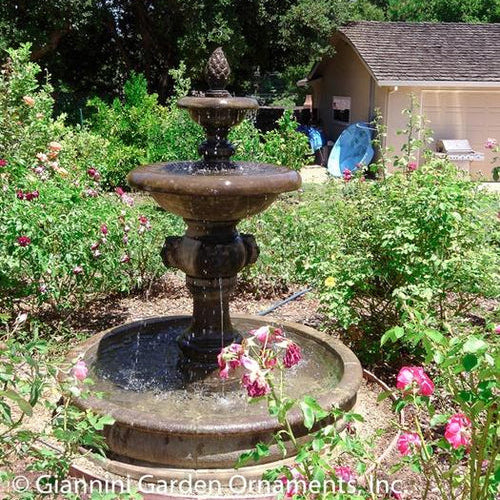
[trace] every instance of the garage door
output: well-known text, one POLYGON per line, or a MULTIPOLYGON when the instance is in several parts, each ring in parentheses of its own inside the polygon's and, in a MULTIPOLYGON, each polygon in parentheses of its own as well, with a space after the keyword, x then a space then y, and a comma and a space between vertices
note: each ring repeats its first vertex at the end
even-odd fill
POLYGON ((499 156, 499 152, 495 154, 489 150, 485 150, 484 145, 488 138, 496 138, 500 143, 500 91, 488 90, 445 90, 441 91, 435 90, 422 90, 422 113, 431 122, 430 127, 434 132, 433 136, 435 140, 444 139, 468 139, 474 150, 485 153, 485 162, 471 162, 470 174, 477 178, 482 175, 491 180, 492 160, 494 156, 499 156))

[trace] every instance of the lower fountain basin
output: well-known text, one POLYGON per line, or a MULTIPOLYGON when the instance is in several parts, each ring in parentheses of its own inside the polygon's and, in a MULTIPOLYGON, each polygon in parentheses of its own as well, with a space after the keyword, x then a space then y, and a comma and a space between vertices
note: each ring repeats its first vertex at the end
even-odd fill
MULTIPOLYGON (((191 316, 176 316, 146 319, 114 328, 93 337, 70 353, 70 360, 81 356, 91 368, 90 376, 94 381, 93 391, 104 393, 102 398, 75 399, 75 404, 82 408, 113 416, 116 423, 106 428, 105 435, 111 457, 131 464, 196 469, 232 468, 241 453, 252 448, 259 442, 269 442, 272 436, 280 427, 276 420, 269 416, 265 402, 249 404, 244 390, 236 380, 225 382, 219 380, 217 372, 189 383, 178 364, 180 353, 176 338, 190 325, 191 316)), ((299 398, 307 394, 313 396, 325 408, 336 407, 348 410, 354 406, 357 392, 362 380, 362 368, 356 356, 342 343, 313 329, 294 323, 275 323, 271 320, 249 316, 234 316, 232 320, 233 326, 243 333, 266 324, 281 326, 289 337, 301 346, 304 360, 288 371, 285 393, 290 397, 299 398)), ((297 436, 305 437, 307 433, 299 410, 290 413, 290 420, 297 436)), ((280 460, 283 454, 275 447, 271 447, 271 454, 262 461, 269 462, 280 460)))

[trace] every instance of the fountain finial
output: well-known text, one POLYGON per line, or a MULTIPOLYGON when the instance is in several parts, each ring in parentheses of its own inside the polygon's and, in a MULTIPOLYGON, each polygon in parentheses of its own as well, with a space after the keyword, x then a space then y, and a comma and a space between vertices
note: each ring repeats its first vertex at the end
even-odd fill
POLYGON ((208 96, 216 96, 220 97, 229 95, 229 92, 225 90, 231 71, 228 61, 221 47, 219 47, 214 50, 209 59, 205 68, 205 74, 206 80, 209 86, 209 89, 206 94, 208 96))

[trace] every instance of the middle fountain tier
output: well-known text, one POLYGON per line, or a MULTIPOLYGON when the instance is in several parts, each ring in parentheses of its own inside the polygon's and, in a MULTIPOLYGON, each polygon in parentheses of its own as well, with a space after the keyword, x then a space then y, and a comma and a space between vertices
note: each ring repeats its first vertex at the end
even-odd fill
MULTIPOLYGON (((313 329, 294 323, 279 323, 259 317, 237 316, 232 321, 229 311, 229 297, 235 286, 237 272, 256 261, 259 251, 253 235, 238 233, 238 221, 263 211, 282 193, 298 189, 302 183, 299 174, 286 168, 267 164, 232 161, 234 149, 227 138, 229 130, 259 106, 254 99, 232 97, 224 90, 230 71, 222 50, 217 48, 207 64, 206 75, 210 88, 205 97, 185 97, 178 102, 206 131, 207 139, 199 146, 200 160, 154 164, 134 169, 127 177, 131 186, 147 192, 166 210, 182 217, 188 226, 183 237, 167 237, 161 253, 165 265, 183 270, 193 301, 193 315, 152 318, 120 326, 95 336, 74 350, 69 359, 82 358, 88 363, 95 390, 102 393, 102 398, 74 399, 81 408, 113 416, 116 421, 104 431, 110 453, 105 469, 134 477, 146 474, 163 478, 183 477, 188 469, 199 477, 211 477, 215 468, 220 477, 230 474, 239 455, 252 448, 260 441, 268 442, 280 428, 278 421, 269 415, 264 400, 250 406, 237 379, 222 382, 217 375, 217 355, 223 347, 240 340, 252 329, 268 324, 282 327, 287 335, 302 347, 303 360, 287 372, 286 393, 294 399, 310 394, 325 408, 337 407, 348 410, 354 406, 362 378, 362 369, 355 355, 343 344, 313 329)), ((299 409, 289 416, 297 438, 303 439, 308 435, 299 409)), ((282 459, 282 451, 275 445, 264 461, 273 462, 282 459)), ((294 448, 288 443, 290 454, 294 448)), ((262 474, 260 469, 251 474, 262 474)))

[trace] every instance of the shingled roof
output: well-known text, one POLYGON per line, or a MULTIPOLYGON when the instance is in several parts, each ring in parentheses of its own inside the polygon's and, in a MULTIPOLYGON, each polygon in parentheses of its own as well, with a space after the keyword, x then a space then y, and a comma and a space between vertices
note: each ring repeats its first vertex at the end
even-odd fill
POLYGON ((377 82, 381 85, 397 84, 401 82, 483 82, 487 83, 500 82, 500 24, 430 23, 388 22, 364 21, 351 23, 339 28, 340 36, 345 38, 360 56, 377 82))

